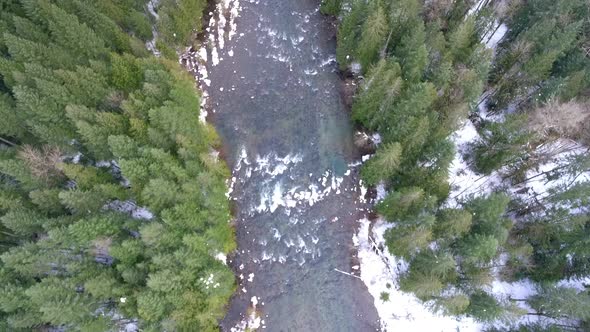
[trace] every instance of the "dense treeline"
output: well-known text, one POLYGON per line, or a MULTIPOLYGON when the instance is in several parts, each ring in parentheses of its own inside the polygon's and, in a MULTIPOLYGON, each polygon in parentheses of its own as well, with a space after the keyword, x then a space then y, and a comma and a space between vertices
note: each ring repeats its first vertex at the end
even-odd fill
POLYGON ((201 31, 203 14, 207 6, 207 0, 159 0, 157 10, 158 18, 157 23, 158 39, 155 44, 160 52, 168 58, 173 59, 178 58, 175 50, 190 45, 194 39, 194 33, 201 31))
MULTIPOLYGON (((234 290, 234 275, 215 255, 232 251, 234 246, 224 182, 229 170, 210 152, 219 142, 212 128, 198 121, 200 101, 192 79, 173 61, 158 59, 147 53, 145 42, 152 38, 152 26, 143 0, 85 0, 1 0, 0 6, 0 184, 0 329, 13 331, 49 327, 88 331, 119 330, 129 323, 135 323, 146 331, 177 330, 215 331, 225 303, 234 290)), ((164 1, 160 10, 161 25, 179 33, 176 40, 169 40, 169 32, 162 32, 164 43, 171 48, 186 41, 193 27, 186 26, 187 18, 177 16, 171 8, 179 3, 164 1)), ((202 1, 180 1, 182 8, 202 9, 202 1)))
MULTIPOLYGON (((590 275, 590 254, 587 249, 590 232, 589 202, 590 183, 572 183, 552 189, 548 195, 533 202, 523 202, 502 191, 469 199, 456 208, 450 208, 445 203, 449 195, 448 170, 454 155, 454 147, 449 137, 468 116, 475 120, 479 115, 478 106, 485 104, 498 117, 478 118, 479 140, 473 144, 469 158, 474 169, 483 175, 502 170, 502 175, 514 184, 526 180, 526 171, 535 169, 547 157, 534 152, 536 147, 559 138, 570 138, 587 145, 588 103, 586 99, 590 82, 588 2, 580 0, 550 1, 514 1, 324 0, 322 12, 340 15, 337 58, 342 69, 357 72, 363 79, 352 108, 353 119, 367 129, 381 133, 383 142, 362 170, 363 179, 372 186, 384 181, 390 192, 375 209, 394 225, 385 235, 390 252, 409 261, 410 268, 400 281, 400 289, 412 292, 444 313, 454 315, 467 314, 478 320, 487 321, 527 314, 512 301, 500 301, 484 290, 498 274, 509 280, 528 278, 544 283, 590 275), (485 46, 502 24, 508 24, 508 31, 494 52, 485 46)), ((573 326, 589 319, 590 293, 548 284, 535 297, 526 300, 536 315, 569 320, 573 326)), ((590 169, 588 154, 576 156, 565 165, 543 175, 555 177, 580 174, 590 169)))
MULTIPOLYGON (((547 282, 584 277, 590 275, 590 258, 587 247, 590 231, 589 205, 590 183, 575 181, 581 174, 590 171, 590 156, 588 149, 590 73, 589 41, 590 25, 587 19, 590 8, 589 2, 577 0, 555 1, 542 0, 520 3, 501 18, 510 28, 499 45, 489 80, 488 92, 484 101, 492 112, 505 112, 504 122, 482 121, 481 139, 474 144, 472 156, 474 168, 484 174, 501 170, 504 177, 515 184, 528 182, 527 172, 535 169, 555 152, 536 149, 564 138, 585 145, 586 152, 570 156, 563 162, 540 174, 548 180, 561 178, 574 179, 562 185, 550 189, 547 195, 525 200, 514 198, 511 209, 516 215, 516 222, 510 233, 510 242, 526 250, 511 256, 503 273, 517 278, 528 277, 540 282, 547 282)), ((587 291, 579 296, 583 300, 579 307, 580 313, 571 316, 587 320, 590 297, 587 291)), ((531 303, 532 308, 540 308, 531 303)))

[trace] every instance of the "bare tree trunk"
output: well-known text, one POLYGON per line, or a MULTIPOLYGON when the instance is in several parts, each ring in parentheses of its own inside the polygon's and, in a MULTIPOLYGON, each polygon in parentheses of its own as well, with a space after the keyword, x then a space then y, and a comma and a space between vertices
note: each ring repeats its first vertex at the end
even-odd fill
POLYGON ((489 90, 483 93, 482 96, 482 97, 478 102, 476 106, 476 108, 480 108, 478 107, 484 102, 492 95, 496 92, 497 89, 492 89, 494 90, 489 90))
POLYGON ((384 59, 386 57, 387 49, 389 43, 393 32, 393 28, 392 30, 391 28, 387 39, 381 51, 380 55, 381 59, 384 59))
POLYGON ((547 171, 542 172, 535 175, 527 178, 512 185, 515 186, 524 183, 526 183, 531 180, 540 176, 547 175, 557 170, 562 169, 570 165, 561 165, 563 166, 559 166, 547 171))
POLYGON ((17 145, 17 144, 5 139, 1 137, 0 136, 0 141, 8 145, 13 147, 17 145))
POLYGON ((479 3, 479 4, 474 12, 475 13, 479 13, 479 11, 480 11, 488 5, 490 0, 486 0, 479 3))
POLYGON ((489 43, 489 42, 499 29, 502 24, 503 24, 503 20, 499 20, 497 25, 493 32, 490 34, 485 43, 489 43))

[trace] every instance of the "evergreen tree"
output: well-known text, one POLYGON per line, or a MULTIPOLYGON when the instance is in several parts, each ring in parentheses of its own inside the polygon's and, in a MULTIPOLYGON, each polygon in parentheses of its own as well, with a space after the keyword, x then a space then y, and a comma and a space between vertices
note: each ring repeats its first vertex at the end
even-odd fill
POLYGON ((402 67, 403 71, 403 75, 405 79, 411 82, 420 82, 426 67, 428 58, 427 49, 425 43, 425 29, 423 24, 419 23, 414 26, 409 34, 402 37, 399 45, 396 50, 395 55, 402 67))
POLYGON ((504 315, 505 311, 501 304, 492 296, 482 291, 477 291, 470 295, 469 301, 469 305, 466 310, 467 314, 471 316, 478 321, 487 322, 496 320, 504 315))
POLYGON ((463 294, 458 294, 456 295, 447 296, 441 297, 435 297, 433 305, 435 310, 441 311, 444 315, 459 315, 464 314, 470 303, 469 297, 463 294))
POLYGON ((571 288, 550 286, 541 288, 539 293, 526 301, 536 310, 539 314, 554 318, 559 318, 566 317, 574 319, 587 320, 590 318, 590 294, 586 291, 578 292, 578 290, 571 288))
POLYGON ((528 100, 551 75, 551 71, 555 63, 568 52, 575 47, 585 18, 580 14, 586 12, 588 5, 582 1, 572 0, 558 2, 542 0, 533 2, 525 2, 514 14, 508 23, 511 29, 500 45, 500 53, 493 72, 492 81, 494 88, 491 104, 495 109, 500 110, 507 106, 511 100, 528 100))
POLYGON ((338 28, 338 45, 336 53, 337 60, 341 69, 345 69, 353 61, 353 57, 356 53, 356 46, 360 38, 362 23, 366 16, 367 6, 366 2, 358 0, 351 2, 351 7, 350 12, 345 14, 338 28))
POLYGON ((372 64, 376 62, 379 57, 379 52, 382 49, 387 38, 388 30, 387 16, 384 9, 379 2, 373 2, 369 5, 368 16, 362 28, 358 50, 358 59, 365 72, 372 64))
POLYGON ((392 144, 388 144, 380 148, 376 154, 368 163, 362 171, 363 178, 369 185, 373 185, 382 180, 387 180, 392 177, 398 169, 400 164, 400 160, 402 155, 401 146, 398 142, 392 144))
POLYGON ((524 148, 531 138, 531 134, 526 131, 524 124, 527 116, 517 115, 507 117, 503 123, 495 122, 487 123, 484 128, 481 134, 481 139, 474 144, 473 149, 473 154, 475 163, 475 167, 480 173, 489 174, 493 171, 505 165, 515 164, 521 157, 522 159, 525 152, 524 148))
POLYGON ((170 0, 165 0, 160 2, 158 13, 160 17, 158 21, 158 29, 165 44, 167 44, 173 47, 185 45, 190 43, 190 38, 194 30, 200 29, 201 20, 203 13, 208 3, 204 0, 180 0, 176 1, 170 0))
POLYGON ((472 219, 473 217, 471 213, 467 211, 459 209, 442 209, 439 213, 434 229, 436 238, 441 239, 446 239, 452 241, 463 236, 470 231, 472 224, 472 219))
MULTIPOLYGON (((142 329, 163 330, 184 329, 213 330, 223 315, 226 302, 233 292, 233 275, 227 267, 216 261, 213 255, 235 249, 224 180, 229 172, 220 162, 213 162, 205 155, 220 141, 210 127, 203 126, 194 112, 201 105, 193 79, 175 64, 150 57, 138 38, 151 38, 151 27, 142 1, 29 0, 20 2, 0 2, 0 115, 6 120, 0 126, 0 238, 0 330, 64 327, 72 330, 101 331, 121 329, 119 317, 139 320, 142 329), (219 287, 203 293, 196 284, 211 273, 219 275, 219 287), (130 217, 130 209, 136 202, 149 208, 154 217, 139 220, 130 217)), ((164 40, 176 30, 185 43, 195 24, 194 15, 205 8, 204 0, 162 3, 159 9, 164 40)))
POLYGON ((403 220, 397 227, 389 229, 385 234, 386 243, 390 252, 393 254, 407 259, 411 257, 417 252, 426 248, 432 240, 432 227, 435 221, 435 217, 431 215, 425 214, 413 218, 410 220, 403 220))
POLYGON ((320 9, 323 14, 332 15, 336 15, 340 12, 342 0, 322 0, 321 6, 320 9))
POLYGON ((385 121, 390 109, 390 105, 393 104, 401 91, 402 86, 401 69, 398 63, 385 60, 381 60, 367 73, 367 79, 363 84, 361 91, 352 107, 353 118, 360 122, 368 128, 373 129, 379 129, 378 125, 385 121))
MULTIPOLYGON (((458 315, 466 313, 480 322, 514 318, 524 312, 513 303, 502 303, 482 290, 500 276, 517 279, 525 277, 544 282, 587 276, 590 266, 588 247, 587 184, 579 180, 588 170, 587 153, 582 153, 537 176, 548 182, 569 176, 568 184, 550 189, 544 194, 522 200, 523 192, 518 192, 517 199, 498 193, 480 197, 471 197, 453 209, 442 204, 449 194, 448 170, 455 153, 449 137, 469 115, 481 136, 467 153, 474 170, 485 175, 495 172, 513 181, 527 181, 525 174, 549 157, 532 154, 538 147, 548 145, 557 138, 567 138, 586 143, 586 95, 590 86, 587 51, 589 40, 588 3, 580 0, 495 2, 491 1, 402 1, 351 2, 351 7, 343 6, 343 18, 339 31, 338 60, 342 70, 361 62, 364 76, 353 105, 352 117, 366 129, 381 133, 383 144, 360 172, 369 185, 382 181, 393 190, 376 207, 377 212, 394 225, 384 235, 389 252, 408 261, 410 269, 399 280, 401 289, 413 293, 445 314, 458 315), (503 116, 480 119, 474 110, 485 101, 494 113, 509 108, 503 116), (507 33, 494 51, 485 46, 502 26, 507 26, 507 33), (488 91, 480 101, 480 96, 487 82, 488 91), (530 115, 530 106, 538 109, 530 115)), ((556 317, 560 319, 585 316, 576 315, 556 317)))

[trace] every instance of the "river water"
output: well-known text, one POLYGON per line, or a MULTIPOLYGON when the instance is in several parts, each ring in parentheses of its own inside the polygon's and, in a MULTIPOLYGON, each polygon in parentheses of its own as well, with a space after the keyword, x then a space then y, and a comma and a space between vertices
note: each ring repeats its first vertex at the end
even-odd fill
POLYGON ((367 207, 363 197, 364 191, 358 184, 358 152, 353 143, 353 131, 339 91, 341 83, 335 60, 335 39, 334 28, 327 18, 319 14, 319 0, 253 0, 249 1, 223 0, 212 13, 207 46, 198 53, 207 60, 206 71, 201 67, 199 77, 207 96, 208 120, 213 122, 224 142, 224 153, 233 172, 230 198, 236 202, 236 227, 238 251, 230 260, 240 282, 221 326, 226 331, 255 327, 271 331, 374 331, 380 328, 372 297, 360 279, 353 241, 353 235, 367 207))

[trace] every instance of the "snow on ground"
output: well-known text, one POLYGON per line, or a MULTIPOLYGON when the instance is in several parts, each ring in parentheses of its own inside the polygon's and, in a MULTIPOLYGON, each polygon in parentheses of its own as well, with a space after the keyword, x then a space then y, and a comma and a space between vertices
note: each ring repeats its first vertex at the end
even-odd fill
POLYGON ((558 139, 537 147, 535 153, 541 156, 548 156, 546 160, 536 169, 529 170, 526 174, 527 181, 512 188, 513 195, 518 195, 525 200, 529 200, 533 198, 539 199, 547 196, 550 189, 565 186, 569 186, 583 182, 590 181, 590 172, 584 172, 574 175, 568 175, 564 174, 557 177, 553 176, 553 171, 566 167, 570 163, 570 158, 588 153, 588 148, 571 140, 565 139, 558 139))
POLYGON ((471 7, 468 12, 468 15, 472 15, 479 11, 486 0, 478 0, 478 2, 471 7))
MULTIPOLYGON (((213 12, 208 13, 210 17, 208 26, 205 30, 207 34, 205 40, 201 45, 199 49, 195 50, 191 47, 187 49, 185 53, 180 56, 179 62, 185 66, 187 70, 195 75, 200 91, 202 91, 201 100, 201 106, 199 119, 202 123, 206 122, 207 112, 206 108, 209 96, 207 88, 211 86, 211 82, 206 65, 217 66, 224 60, 220 54, 226 47, 226 42, 231 40, 237 35, 237 25, 236 20, 239 16, 241 9, 239 0, 224 0, 218 2, 213 12)), ((234 49, 228 49, 227 53, 229 57, 233 57, 234 53, 234 49)))
POLYGON ((481 326, 472 319, 465 317, 448 317, 433 313, 417 298, 413 295, 399 290, 398 277, 406 271, 407 266, 404 261, 393 256, 385 250, 376 252, 373 248, 379 248, 379 244, 385 247, 383 235, 392 225, 379 219, 375 224, 370 238, 369 233, 370 220, 362 219, 358 235, 353 236, 353 241, 358 244, 358 256, 361 263, 361 278, 368 288, 375 301, 375 305, 381 320, 383 330, 392 331, 458 331, 465 332, 481 330, 481 326), (389 293, 389 301, 384 301, 380 298, 382 293, 389 293))
POLYGON ((103 207, 103 209, 108 210, 112 210, 120 212, 125 213, 131 216, 132 218, 142 220, 149 220, 153 219, 154 215, 145 207, 137 206, 136 202, 131 200, 122 201, 118 200, 114 200, 103 207))
MULTIPOLYGON (((374 299, 376 308, 381 319, 382 331, 423 331, 458 332, 481 331, 490 326, 501 328, 530 323, 560 323, 551 319, 535 315, 525 315, 506 321, 497 321, 491 324, 484 324, 465 316, 445 316, 436 312, 432 312, 428 305, 420 300, 412 294, 404 292, 399 289, 399 277, 407 271, 407 263, 402 259, 396 258, 387 251, 379 249, 385 247, 384 233, 393 226, 382 219, 376 221, 369 237, 370 220, 362 219, 360 223, 359 233, 353 235, 353 242, 358 249, 358 255, 360 262, 361 277, 374 299), (381 299, 383 293, 389 294, 389 300, 385 301, 381 299)), ((483 289, 493 295, 502 302, 525 299, 537 294, 537 285, 530 280, 526 279, 513 282, 500 281, 497 277, 490 286, 483 289)), ((590 276, 577 280, 561 280, 555 285, 573 288, 581 291, 585 289, 584 285, 590 284, 590 276)), ((535 312, 524 301, 515 301, 514 303, 526 312, 535 312)))
MULTIPOLYGON (((399 278, 407 269, 406 262, 391 255, 386 249, 383 251, 376 248, 386 248, 384 238, 385 231, 393 226, 380 219, 376 222, 369 237, 370 220, 362 219, 359 233, 353 236, 353 242, 358 248, 358 254, 361 264, 361 276, 375 300, 375 304, 382 322, 382 330, 393 331, 397 330, 432 331, 480 331, 485 329, 487 325, 475 321, 468 317, 447 317, 431 311, 427 303, 423 303, 413 295, 399 290, 399 278), (389 301, 383 301, 381 297, 383 293, 389 293, 389 301)), ((485 195, 497 189, 508 188, 513 195, 520 195, 524 198, 541 197, 545 196, 550 188, 590 180, 590 172, 571 177, 560 177, 552 179, 543 173, 564 165, 572 156, 588 152, 588 148, 567 140, 557 140, 537 147, 536 154, 547 156, 538 168, 527 172, 527 177, 531 180, 514 187, 502 179, 503 169, 486 176, 479 175, 472 171, 463 157, 468 151, 468 146, 480 137, 471 120, 467 120, 451 137, 457 151, 449 170, 449 181, 452 186, 451 194, 446 204, 450 206, 457 206, 471 195, 478 196, 485 195)), ((483 289, 504 303, 513 299, 527 299, 537 293, 537 285, 528 279, 511 282, 502 281, 497 273, 492 285, 483 289)), ((536 322, 543 324, 556 322, 548 318, 534 315, 524 315, 509 322, 499 321, 490 324, 496 327, 505 327, 536 322)), ((590 276, 577 280, 562 280, 555 285, 574 288, 580 291, 584 290, 584 285, 590 284, 590 276)), ((380 183, 376 188, 378 201, 386 195, 385 187, 380 183)), ((526 312, 535 312, 523 300, 514 303, 526 312)), ((489 121, 502 121, 501 117, 489 117, 489 121)))
POLYGON ((486 41, 486 47, 495 50, 497 45, 502 39, 508 30, 508 28, 505 24, 501 23, 498 27, 497 24, 499 23, 496 23, 497 28, 493 31, 491 36, 483 36, 486 41))
POLYGON ((385 186, 385 184, 382 180, 376 187, 376 194, 375 203, 382 201, 386 197, 387 193, 385 186))
POLYGON ((224 264, 226 265, 227 263, 227 256, 223 253, 219 252, 213 257, 218 260, 224 264))
POLYGON ((449 169, 449 182, 451 186, 451 192, 447 204, 450 207, 456 207, 461 201, 466 199, 471 195, 482 195, 491 192, 500 185, 502 181, 497 172, 493 173, 489 176, 481 176, 472 171, 470 167, 463 157, 467 150, 469 144, 477 140, 479 135, 475 127, 471 121, 466 120, 462 127, 452 135, 451 139, 456 148, 455 156, 449 169))
MULTIPOLYGON (((496 20, 495 20, 491 26, 489 31, 482 38, 485 42, 486 47, 495 50, 497 45, 504 36, 508 30, 508 27, 504 24, 496 20)), ((483 8, 484 2, 487 2, 487 0, 479 0, 468 12, 469 15, 472 15, 483 8)))
POLYGON ((549 190, 561 186, 590 181, 590 172, 569 176, 551 177, 552 171, 563 167, 568 164, 569 159, 577 155, 588 153, 588 148, 570 140, 560 139, 541 145, 533 152, 534 155, 547 156, 536 169, 529 170, 526 174, 527 181, 514 186, 502 177, 503 170, 495 171, 489 175, 479 175, 472 171, 470 165, 464 160, 469 144, 477 141, 479 135, 471 121, 467 120, 460 129, 453 134, 451 138, 456 147, 455 157, 451 164, 449 171, 449 182, 451 186, 451 191, 447 205, 451 207, 457 206, 471 195, 478 196, 487 194, 503 187, 508 187, 513 196, 518 196, 525 201, 529 201, 535 198, 537 199, 547 196, 549 190))
POLYGON ((464 160, 469 144, 477 141, 479 135, 471 121, 467 120, 460 129, 453 134, 451 138, 456 148, 455 156, 449 170, 449 182, 451 186, 451 191, 447 205, 452 207, 456 206, 471 195, 484 195, 503 187, 508 187, 513 195, 528 201, 534 198, 538 199, 547 196, 549 190, 562 186, 569 186, 581 182, 590 181, 590 171, 574 175, 554 177, 552 170, 557 170, 566 166, 572 157, 588 153, 588 148, 568 139, 559 139, 538 146, 532 154, 538 156, 544 156, 544 159, 536 169, 528 170, 526 174, 527 181, 513 186, 508 180, 503 180, 503 169, 496 171, 489 175, 479 175, 472 171, 470 165, 464 160))
POLYGON ((579 291, 584 291, 588 289, 586 285, 590 285, 590 276, 574 280, 560 280, 556 285, 560 287, 563 287, 574 288, 579 291))

